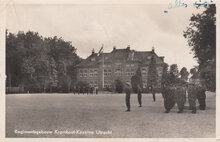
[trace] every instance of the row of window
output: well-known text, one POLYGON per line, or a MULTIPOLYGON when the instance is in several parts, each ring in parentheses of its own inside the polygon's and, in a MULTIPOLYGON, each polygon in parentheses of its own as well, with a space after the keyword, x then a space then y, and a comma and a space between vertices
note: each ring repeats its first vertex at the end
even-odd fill
MULTIPOLYGON (((80 72, 79 76, 82 77, 97 77, 98 75, 98 70, 96 69, 88 69, 90 70, 84 69, 82 69, 78 72, 80 72)), ((135 69, 133 68, 127 68, 125 74, 127 76, 133 76, 135 73, 135 69)), ((108 77, 112 76, 112 70, 110 69, 104 69, 104 76, 108 76, 106 77, 110 76, 108 77)), ((115 76, 122 76, 122 68, 116 68, 115 71, 115 76)), ((148 72, 148 67, 142 67, 141 70, 143 76, 147 76, 148 72)), ((162 74, 162 72, 163 68, 161 67, 160 67, 157 69, 158 73, 158 74, 162 74)))
POLYGON ((99 75, 96 73, 88 73, 90 74, 84 73, 80 73, 79 76, 82 77, 89 77, 87 76, 92 77, 97 77, 99 75))
POLYGON ((92 87, 98 87, 98 81, 96 80, 94 81, 89 81, 89 86, 92 87))

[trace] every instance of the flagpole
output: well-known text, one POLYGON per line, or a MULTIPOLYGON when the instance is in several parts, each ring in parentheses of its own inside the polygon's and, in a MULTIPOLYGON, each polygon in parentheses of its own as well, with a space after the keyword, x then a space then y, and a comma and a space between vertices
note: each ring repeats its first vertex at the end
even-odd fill
POLYGON ((102 43, 102 45, 103 51, 102 49, 103 57, 102 55, 103 61, 102 59, 103 66, 103 70, 102 73, 103 71, 102 78, 102 89, 104 89, 104 47, 103 49, 104 45, 102 43))

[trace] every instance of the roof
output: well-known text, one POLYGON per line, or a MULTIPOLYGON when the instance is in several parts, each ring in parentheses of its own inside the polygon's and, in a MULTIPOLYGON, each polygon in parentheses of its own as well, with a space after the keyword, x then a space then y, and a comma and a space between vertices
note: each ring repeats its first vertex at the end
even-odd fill
POLYGON ((94 66, 98 66, 97 59, 98 59, 98 55, 99 54, 95 53, 93 54, 92 54, 88 57, 78 64, 77 63, 77 67, 83 67, 94 66))
POLYGON ((126 48, 124 49, 113 49, 113 51, 109 53, 100 53, 102 54, 93 53, 87 58, 77 65, 77 67, 83 67, 98 66, 103 60, 103 56, 104 58, 104 62, 109 62, 122 61, 126 61, 141 62, 145 64, 149 64, 152 56, 155 56, 156 58, 156 62, 159 63, 164 63, 163 60, 164 57, 160 57, 153 51, 140 51, 130 50, 130 48, 126 48))

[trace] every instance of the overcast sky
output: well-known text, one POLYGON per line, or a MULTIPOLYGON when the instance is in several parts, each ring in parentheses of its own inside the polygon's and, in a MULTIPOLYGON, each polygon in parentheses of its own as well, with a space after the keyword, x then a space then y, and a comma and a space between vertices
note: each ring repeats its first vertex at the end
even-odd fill
POLYGON ((175 63, 178 64, 179 70, 185 66, 188 70, 197 64, 191 53, 190 55, 190 49, 187 45, 187 41, 183 36, 183 32, 189 24, 189 19, 193 13, 200 13, 205 9, 197 9, 190 7, 186 8, 182 7, 171 9, 166 14, 163 10, 168 10, 168 4, 160 5, 151 5, 147 4, 137 5, 126 4, 116 5, 93 5, 88 5, 11 5, 7 7, 6 23, 6 27, 10 32, 15 33, 18 31, 27 31, 29 30, 38 32, 41 35, 45 37, 50 37, 57 36, 62 38, 67 41, 71 41, 73 46, 77 47, 77 53, 80 57, 85 58, 90 55, 93 47, 97 53, 103 43, 104 45, 104 52, 111 52, 114 45, 117 48, 126 48, 128 44, 133 49, 140 51, 150 51, 154 45, 155 51, 159 56, 165 56, 165 62, 170 65, 175 63))

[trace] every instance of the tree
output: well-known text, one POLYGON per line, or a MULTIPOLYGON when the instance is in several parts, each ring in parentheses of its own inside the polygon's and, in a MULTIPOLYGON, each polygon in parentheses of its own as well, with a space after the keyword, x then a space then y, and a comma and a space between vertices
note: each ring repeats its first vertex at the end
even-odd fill
POLYGON ((211 6, 210 4, 203 13, 195 15, 194 16, 194 13, 190 19, 190 23, 183 35, 188 40, 188 44, 192 51, 194 55, 194 57, 197 61, 199 65, 199 71, 201 75, 202 79, 204 79, 207 86, 208 85, 213 82, 213 89, 216 86, 215 81, 216 70, 213 70, 213 68, 216 68, 216 16, 215 18, 216 12, 216 7, 213 3, 211 6))
POLYGON ((156 59, 154 55, 154 53, 151 58, 151 61, 149 65, 148 75, 148 79, 147 83, 148 89, 151 85, 151 87, 156 87, 157 85, 157 81, 158 75, 156 67, 156 59))
POLYGON ((6 29, 6 71, 7 79, 6 85, 11 87, 12 86, 18 86, 22 84, 28 89, 35 88, 34 90, 38 89, 38 91, 45 91, 49 88, 51 93, 52 88, 58 88, 58 84, 64 91, 66 87, 69 92, 70 90, 71 83, 76 81, 76 64, 80 62, 81 59, 77 56, 76 52, 76 48, 72 46, 71 42, 64 41, 62 38, 52 37, 54 38, 44 38, 36 32, 29 31, 25 33, 23 32, 19 32, 16 34, 9 33, 6 29))
POLYGON ((181 78, 181 80, 185 81, 186 82, 187 82, 189 74, 189 72, 188 72, 186 67, 183 67, 180 72, 181 78))
POLYGON ((177 83, 179 74, 178 68, 177 64, 172 64, 170 67, 168 78, 168 82, 170 82, 167 84, 172 85, 173 85, 177 83))
POLYGON ((168 64, 164 63, 163 68, 163 70, 161 82, 161 86, 163 87, 168 85, 168 64))

